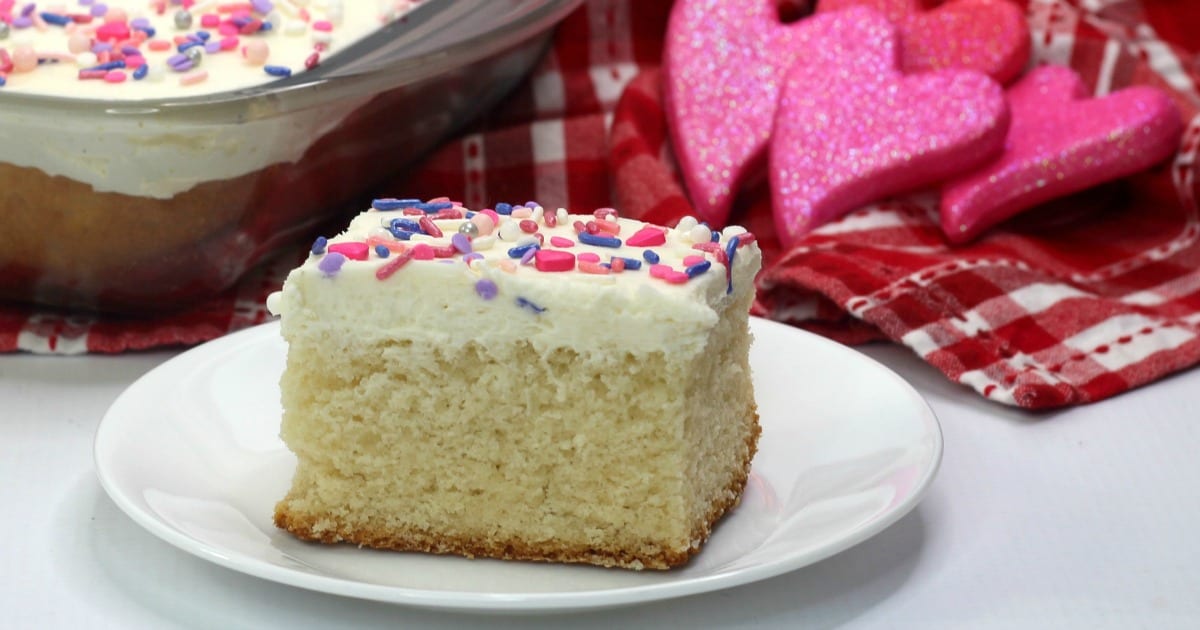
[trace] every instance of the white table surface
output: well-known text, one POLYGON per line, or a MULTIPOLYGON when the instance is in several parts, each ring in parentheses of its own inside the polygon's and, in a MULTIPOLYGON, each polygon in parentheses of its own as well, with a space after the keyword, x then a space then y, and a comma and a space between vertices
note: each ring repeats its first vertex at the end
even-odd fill
POLYGON ((232 572, 180 551, 139 528, 107 498, 96 479, 91 452, 93 434, 105 410, 125 386, 175 353, 165 352, 109 357, 0 356, 0 535, 0 628, 300 628, 321 627, 544 628, 686 627, 773 628, 1200 628, 1200 369, 1195 369, 1105 402, 1037 416, 992 404, 953 384, 900 347, 878 345, 861 349, 908 379, 928 399, 941 422, 945 437, 944 462, 928 495, 916 510, 877 536, 830 559, 777 578, 721 592, 615 610, 556 616, 485 616, 442 613, 348 599, 288 587, 232 572))

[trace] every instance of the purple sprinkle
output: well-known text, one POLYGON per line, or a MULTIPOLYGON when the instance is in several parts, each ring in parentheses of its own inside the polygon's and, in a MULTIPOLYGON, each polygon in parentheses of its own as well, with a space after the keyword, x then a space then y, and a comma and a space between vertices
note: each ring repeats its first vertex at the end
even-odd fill
POLYGON ((269 13, 273 10, 274 6, 273 2, 270 0, 251 0, 251 4, 254 10, 259 13, 265 15, 269 13))
POLYGON ((220 42, 216 41, 208 41, 204 46, 205 51, 210 54, 214 54, 220 52, 221 48, 220 42))
POLYGON ((345 263, 347 259, 343 254, 336 252, 331 252, 324 256, 318 263, 318 268, 327 276, 335 275, 345 263))
POLYGON ((142 17, 132 19, 129 23, 130 27, 141 30, 144 29, 152 28, 152 24, 148 18, 142 17))
POLYGON ((82 6, 89 6, 93 4, 94 0, 78 0, 78 3, 82 6))
POLYGON ((174 71, 181 72, 191 69, 194 63, 186 54, 178 53, 167 58, 167 63, 174 71))
POLYGON ((36 9, 36 3, 28 3, 23 6, 20 12, 20 16, 26 17, 30 16, 36 9))
POLYGON ((104 42, 97 42, 93 44, 91 51, 96 54, 112 51, 113 47, 112 43, 104 42))
POLYGON ((26 16, 17 16, 12 19, 11 24, 14 27, 20 29, 31 27, 33 24, 33 20, 26 16))
POLYGON ((137 47, 130 45, 122 46, 121 51, 125 56, 141 56, 141 52, 137 47))
POLYGON ((532 261, 536 254, 539 248, 535 247, 531 247, 522 255, 520 260, 520 264, 524 265, 528 265, 532 261))
POLYGON ((498 287, 492 280, 486 279, 479 279, 475 285, 475 290, 478 295, 485 300, 491 300, 495 298, 498 293, 498 287))
POLYGON ((471 239, 461 232, 457 232, 451 236, 451 243, 461 254, 467 254, 472 252, 471 239))
POLYGON ((91 8, 90 12, 93 17, 101 17, 107 14, 108 10, 108 5, 101 3, 95 3, 91 8))

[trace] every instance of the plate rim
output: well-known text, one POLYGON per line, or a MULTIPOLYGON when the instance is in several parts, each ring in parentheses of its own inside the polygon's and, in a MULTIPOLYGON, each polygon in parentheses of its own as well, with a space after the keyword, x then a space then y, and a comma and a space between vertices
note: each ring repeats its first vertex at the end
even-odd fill
POLYGON ((192 360, 195 354, 236 351, 241 347, 266 342, 279 326, 278 319, 231 333, 188 349, 143 374, 121 392, 104 413, 94 433, 92 454, 98 480, 108 497, 139 526, 179 550, 234 571, 268 581, 316 592, 390 604, 438 610, 477 612, 558 612, 600 609, 673 599, 733 588, 789 573, 832 557, 877 535, 911 512, 925 497, 941 466, 945 441, 939 420, 926 399, 912 385, 882 363, 847 346, 805 330, 763 318, 751 317, 751 331, 761 326, 804 337, 806 343, 820 343, 871 364, 908 395, 916 405, 924 430, 922 436, 932 441, 927 460, 906 499, 826 546, 776 562, 750 566, 731 573, 703 575, 682 580, 571 592, 489 593, 426 589, 370 583, 328 575, 307 573, 258 560, 240 552, 232 552, 195 538, 142 509, 127 495, 106 463, 105 450, 119 443, 112 426, 120 421, 109 420, 136 391, 140 383, 162 369, 192 360))

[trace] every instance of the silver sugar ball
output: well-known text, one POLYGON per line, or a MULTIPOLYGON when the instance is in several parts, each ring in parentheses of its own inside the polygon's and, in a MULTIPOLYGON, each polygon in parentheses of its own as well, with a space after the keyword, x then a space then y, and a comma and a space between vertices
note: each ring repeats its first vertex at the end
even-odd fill
POLYGON ((194 46, 185 50, 184 54, 192 61, 193 67, 200 65, 203 59, 203 51, 201 46, 194 46))
POLYGON ((7 22, 0 21, 0 40, 7 39, 10 33, 10 28, 7 22))
POLYGON ((189 10, 181 9, 174 14, 174 22, 177 29, 184 30, 189 29, 192 25, 193 21, 193 17, 189 10))
POLYGON ((478 235, 479 229, 477 225, 470 221, 468 221, 461 224, 458 228, 458 232, 470 237, 474 237, 478 235))

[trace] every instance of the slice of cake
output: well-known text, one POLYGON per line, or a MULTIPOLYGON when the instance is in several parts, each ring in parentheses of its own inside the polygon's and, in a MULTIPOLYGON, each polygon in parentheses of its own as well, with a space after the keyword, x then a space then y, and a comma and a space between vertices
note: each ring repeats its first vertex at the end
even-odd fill
POLYGON ((754 236, 735 226, 718 233, 688 217, 674 230, 618 217, 610 208, 579 216, 527 204, 470 212, 449 201, 378 200, 339 236, 315 242, 312 253, 270 301, 289 347, 282 387, 282 438, 299 460, 292 487, 275 509, 275 524, 304 539, 437 553, 659 569, 680 565, 697 553, 717 521, 740 501, 759 433, 748 358, 748 315, 761 258, 754 236))

